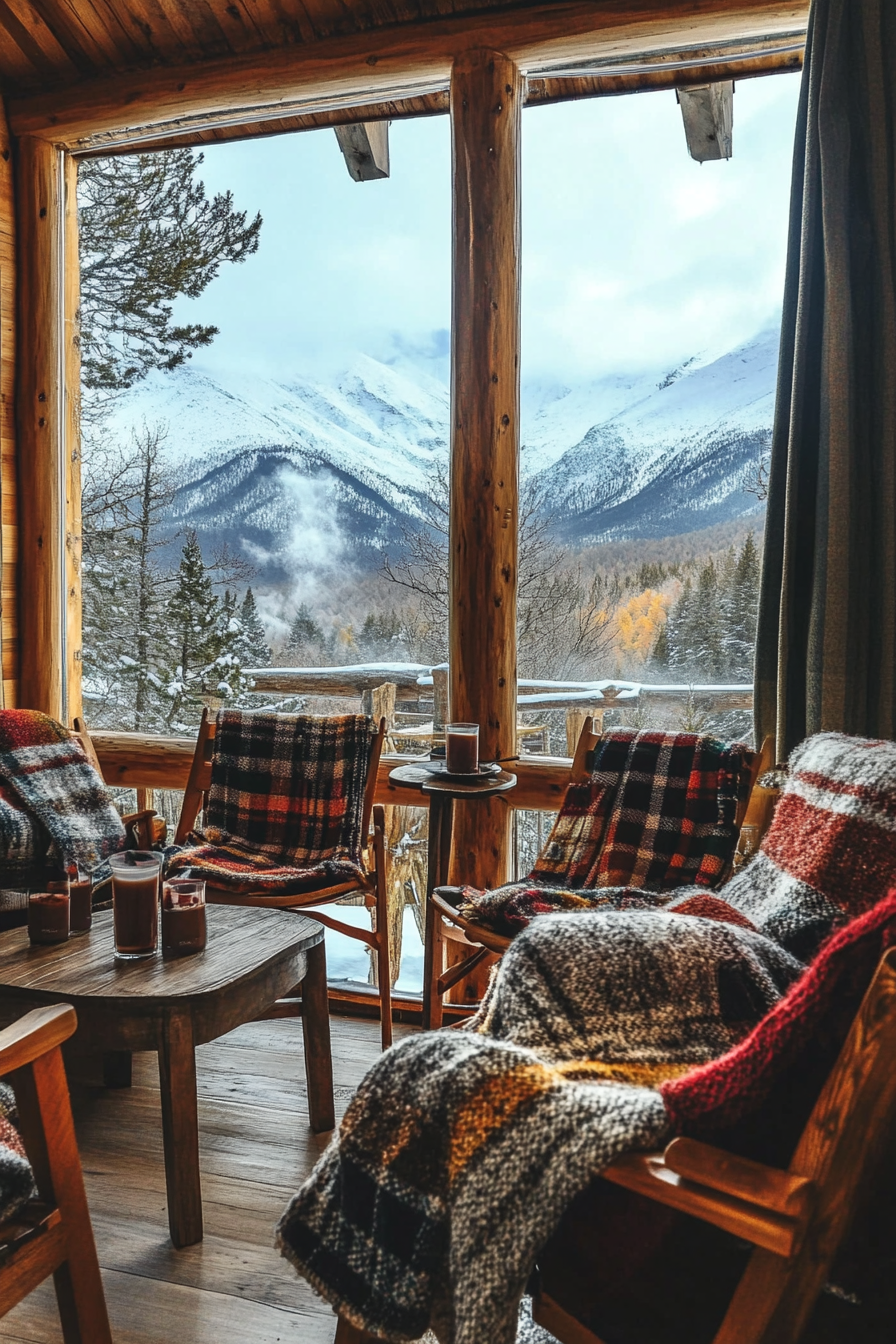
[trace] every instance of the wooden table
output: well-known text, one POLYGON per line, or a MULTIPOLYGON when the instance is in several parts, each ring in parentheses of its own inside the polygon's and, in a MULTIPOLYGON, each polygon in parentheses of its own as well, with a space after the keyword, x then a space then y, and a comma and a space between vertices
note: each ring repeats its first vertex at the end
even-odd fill
POLYGON ((436 957, 441 958, 440 916, 435 911, 429 898, 434 888, 448 883, 455 800, 490 797, 514 789, 518 777, 506 771, 471 782, 465 783, 431 774, 418 763, 397 767, 390 772, 390 781, 408 787, 416 787, 429 798, 428 853, 422 1020, 423 1028, 428 1030, 441 1024, 441 993, 438 988, 441 965, 436 975, 436 957))
POLYGON ((158 1051, 169 1224, 172 1241, 177 1248, 199 1242, 203 1236, 199 1157, 195 1046, 214 1039, 255 1018, 301 983, 305 1058, 311 1124, 316 1133, 335 1127, 323 926, 312 919, 286 912, 236 907, 208 907, 208 948, 202 953, 167 962, 159 955, 136 961, 114 961, 111 912, 95 913, 91 933, 52 946, 31 946, 24 928, 0 933, 0 1014, 8 1020, 42 1003, 71 1002, 78 1014, 77 1040, 92 1050, 115 1052, 158 1051))

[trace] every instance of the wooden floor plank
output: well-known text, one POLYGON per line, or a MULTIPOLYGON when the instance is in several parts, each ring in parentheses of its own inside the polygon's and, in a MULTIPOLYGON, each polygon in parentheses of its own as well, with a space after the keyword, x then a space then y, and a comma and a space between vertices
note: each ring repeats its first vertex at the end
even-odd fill
MULTIPOLYGON (((168 1236, 157 1060, 153 1054, 134 1055, 133 1087, 113 1090, 74 1086, 72 1092, 81 1154, 115 1344, 220 1344, 223 1340, 260 1344, 332 1344, 336 1318, 273 1248, 273 1229, 289 1199, 329 1143, 329 1135, 313 1135, 309 1126, 300 1019, 252 1023, 197 1051, 201 1167, 205 1237, 201 1244, 176 1251, 168 1236)), ((335 1018, 332 1027, 337 1117, 341 1115, 365 1072, 380 1053, 378 1022, 335 1018)), ((46 1284, 0 1322, 1 1344, 62 1344, 52 1287, 46 1284)), ((396 1026, 397 1037, 414 1029, 396 1026)))

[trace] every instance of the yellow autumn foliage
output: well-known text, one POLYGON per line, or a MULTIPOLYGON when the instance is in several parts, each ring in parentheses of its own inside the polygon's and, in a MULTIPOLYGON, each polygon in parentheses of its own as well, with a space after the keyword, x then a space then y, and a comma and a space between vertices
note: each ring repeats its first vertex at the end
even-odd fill
POLYGON ((671 602, 670 598, 651 588, 633 597, 618 609, 616 616, 616 647, 620 659, 626 662, 644 662, 654 647, 660 628, 665 624, 671 602))

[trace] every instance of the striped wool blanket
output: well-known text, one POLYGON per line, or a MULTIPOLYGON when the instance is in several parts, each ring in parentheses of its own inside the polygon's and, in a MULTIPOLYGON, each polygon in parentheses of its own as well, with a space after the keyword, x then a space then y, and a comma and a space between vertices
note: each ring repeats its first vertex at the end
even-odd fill
POLYGON ((49 862, 62 867, 74 862, 86 871, 94 870, 112 853, 125 847, 125 829, 105 786, 74 735, 46 715, 32 710, 1 710, 0 721, 0 885, 13 886, 17 880, 26 880, 31 869, 49 862))
POLYGON ((896 879, 896 743, 828 733, 813 736, 794 750, 772 824, 756 856, 716 892, 695 884, 672 893, 622 887, 572 888, 528 880, 485 893, 465 888, 460 913, 511 937, 537 916, 564 911, 603 909, 656 909, 723 920, 763 932, 804 960, 810 958, 827 935, 875 903, 896 879))
POLYGON ((671 1130, 656 1083, 722 1054, 772 1006, 803 968, 767 938, 718 923, 636 912, 566 916, 534 922, 504 957, 483 1032, 444 1031, 414 1036, 388 1051, 369 1073, 348 1109, 338 1136, 285 1214, 278 1232, 281 1250, 330 1303, 358 1325, 389 1341, 412 1341, 432 1327, 442 1344, 510 1344, 515 1339, 517 1307, 536 1254, 572 1198, 603 1168, 624 1152, 660 1146, 671 1130))
POLYGON ((168 863, 168 873, 188 871, 216 885, 295 894, 334 884, 364 879, 361 831, 364 793, 375 729, 370 717, 355 715, 326 717, 222 710, 218 713, 209 789, 202 833, 194 836, 192 846, 173 854, 168 863))
MULTIPOLYGON (((518 1303, 537 1256, 572 1199, 624 1152, 659 1147, 676 1133, 700 1137, 755 1158, 785 1166, 883 953, 896 939, 896 893, 892 893, 830 938, 808 970, 773 941, 758 933, 702 919, 679 920, 665 913, 600 912, 535 921, 514 943, 499 966, 488 1020, 478 1032, 449 1030, 412 1036, 384 1054, 359 1087, 332 1144, 284 1213, 277 1232, 281 1251, 335 1309, 360 1328, 395 1344, 416 1341, 430 1327, 442 1344, 513 1344, 518 1303)), ((601 1245, 631 1245, 631 1219, 616 1230, 601 1228, 601 1245)))

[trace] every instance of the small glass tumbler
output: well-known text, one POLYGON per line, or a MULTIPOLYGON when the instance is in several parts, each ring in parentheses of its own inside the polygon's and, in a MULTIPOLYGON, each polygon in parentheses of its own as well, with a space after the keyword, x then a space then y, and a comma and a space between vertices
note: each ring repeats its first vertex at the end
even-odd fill
POLYGON ((126 851, 110 856, 112 877, 114 946, 116 959, 133 960, 153 955, 158 948, 159 900, 159 885, 161 866, 161 856, 151 851, 126 851))
POLYGON ((70 922, 69 877, 63 873, 43 881, 44 890, 31 892, 29 896, 27 926, 30 943, 42 945, 66 942, 69 936, 70 922))
POLYGON ((173 879, 164 882, 162 896, 162 950, 164 959, 172 959, 204 951, 207 943, 207 929, 205 891, 205 881, 192 879, 173 879))
POLYGON ((451 723, 446 726, 446 769, 449 774, 465 774, 472 775, 478 773, 479 765, 479 724, 451 723))
POLYGON ((72 934, 81 934, 89 931, 92 924, 92 878, 78 869, 76 865, 72 865, 69 869, 70 917, 70 929, 72 934))

